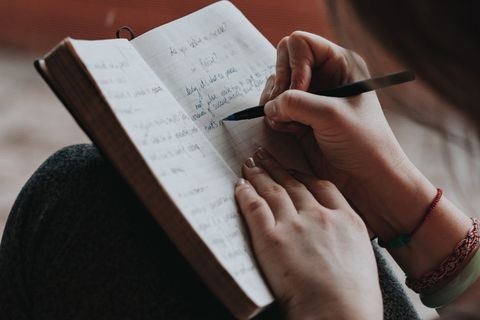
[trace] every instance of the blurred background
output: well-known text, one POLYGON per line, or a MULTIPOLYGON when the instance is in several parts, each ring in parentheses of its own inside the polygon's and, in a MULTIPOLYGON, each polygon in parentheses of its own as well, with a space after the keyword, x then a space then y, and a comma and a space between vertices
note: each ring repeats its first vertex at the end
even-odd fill
MULTIPOLYGON (((2 0, 0 4, 0 235, 3 229, 9 212, 17 195, 28 178, 50 154, 67 145, 90 142, 64 108, 33 69, 33 61, 47 52, 66 36, 82 39, 113 38, 118 27, 128 25, 138 34, 194 11, 214 1, 200 0, 137 0, 133 1, 121 0, 2 0)), ((480 189, 478 144, 467 122, 459 116, 450 111, 446 104, 434 98, 420 81, 399 88, 386 90, 381 95, 388 119, 406 152, 418 167, 437 185, 445 189, 448 196, 470 214, 479 216, 480 197, 476 197, 480 189), (390 93, 396 93, 401 99, 392 100, 390 93)), ((319 34, 332 40, 340 39, 331 23, 325 2, 320 0, 272 0, 237 0, 233 2, 274 45, 284 36, 295 30, 304 30, 319 34)), ((430 318, 436 313, 421 306, 413 294, 418 311, 426 318, 430 318)), ((375 59, 391 67, 389 58, 380 52, 375 59)), ((397 269, 397 273, 403 278, 403 274, 397 269)))

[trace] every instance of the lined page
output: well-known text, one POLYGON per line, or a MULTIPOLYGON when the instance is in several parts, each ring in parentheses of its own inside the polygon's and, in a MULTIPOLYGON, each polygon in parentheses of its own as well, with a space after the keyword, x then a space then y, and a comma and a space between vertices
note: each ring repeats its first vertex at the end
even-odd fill
POLYGON ((121 124, 153 172, 189 222, 220 262, 249 296, 259 305, 266 305, 273 299, 258 271, 248 245, 247 237, 233 197, 233 186, 238 178, 228 167, 195 124, 165 87, 128 41, 121 39, 116 40, 88 41, 71 40, 73 47, 88 70, 121 124))
POLYGON ((303 158, 302 153, 292 137, 284 134, 274 133, 259 119, 236 122, 221 122, 221 119, 234 112, 257 105, 267 77, 274 72, 276 56, 275 49, 235 7, 228 1, 220 1, 192 14, 148 32, 133 40, 132 43, 157 75, 165 84, 190 117, 207 137, 231 168, 239 175, 242 163, 260 146, 266 147, 286 166, 308 171, 308 167, 303 158))

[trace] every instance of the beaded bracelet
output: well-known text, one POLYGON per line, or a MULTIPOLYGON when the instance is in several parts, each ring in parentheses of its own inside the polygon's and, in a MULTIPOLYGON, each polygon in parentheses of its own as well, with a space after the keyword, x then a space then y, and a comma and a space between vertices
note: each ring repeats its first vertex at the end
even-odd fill
POLYGON ((425 293, 434 288, 442 281, 452 277, 457 273, 460 267, 465 262, 476 252, 480 244, 480 239, 479 220, 475 218, 471 218, 472 222, 472 226, 465 237, 459 242, 452 253, 444 260, 442 262, 437 269, 427 274, 419 279, 406 278, 406 285, 417 293, 425 293))
POLYGON ((480 276, 480 250, 477 249, 473 257, 459 274, 453 278, 450 282, 440 289, 431 294, 421 294, 420 299, 425 306, 432 308, 440 308, 452 302, 461 295, 474 283, 475 283, 480 276))
POLYGON ((414 229, 409 233, 403 233, 396 236, 390 240, 386 242, 384 242, 379 239, 378 242, 379 246, 389 249, 394 249, 402 247, 408 244, 414 235, 423 224, 437 205, 439 202, 443 194, 443 190, 437 187, 437 191, 436 195, 425 212, 424 216, 414 229))

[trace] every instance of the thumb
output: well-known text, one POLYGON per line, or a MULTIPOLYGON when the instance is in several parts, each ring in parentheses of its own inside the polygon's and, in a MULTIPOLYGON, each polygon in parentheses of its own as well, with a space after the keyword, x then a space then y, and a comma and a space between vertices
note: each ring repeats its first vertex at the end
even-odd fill
POLYGON ((345 108, 344 104, 340 98, 327 97, 315 95, 310 93, 298 90, 287 90, 276 98, 266 103, 264 110, 266 117, 276 122, 288 122, 295 121, 315 128, 324 121, 332 121, 334 117, 338 117, 345 108))

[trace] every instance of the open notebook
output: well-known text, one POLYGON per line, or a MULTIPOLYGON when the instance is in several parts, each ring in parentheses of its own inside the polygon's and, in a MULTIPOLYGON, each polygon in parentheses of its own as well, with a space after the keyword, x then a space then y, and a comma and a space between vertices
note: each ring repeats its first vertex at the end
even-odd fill
POLYGON ((245 229, 233 195, 234 185, 241 175, 241 165, 258 146, 264 146, 287 166, 306 171, 307 166, 298 147, 291 137, 273 132, 266 127, 261 119, 223 123, 219 121, 229 114, 257 104, 266 79, 275 69, 275 49, 229 1, 220 1, 185 17, 154 29, 132 40, 120 39, 90 41, 66 39, 43 59, 36 62, 37 68, 88 135, 117 168, 158 222, 215 294, 238 318, 250 318, 274 300, 262 277, 251 251, 245 229))

